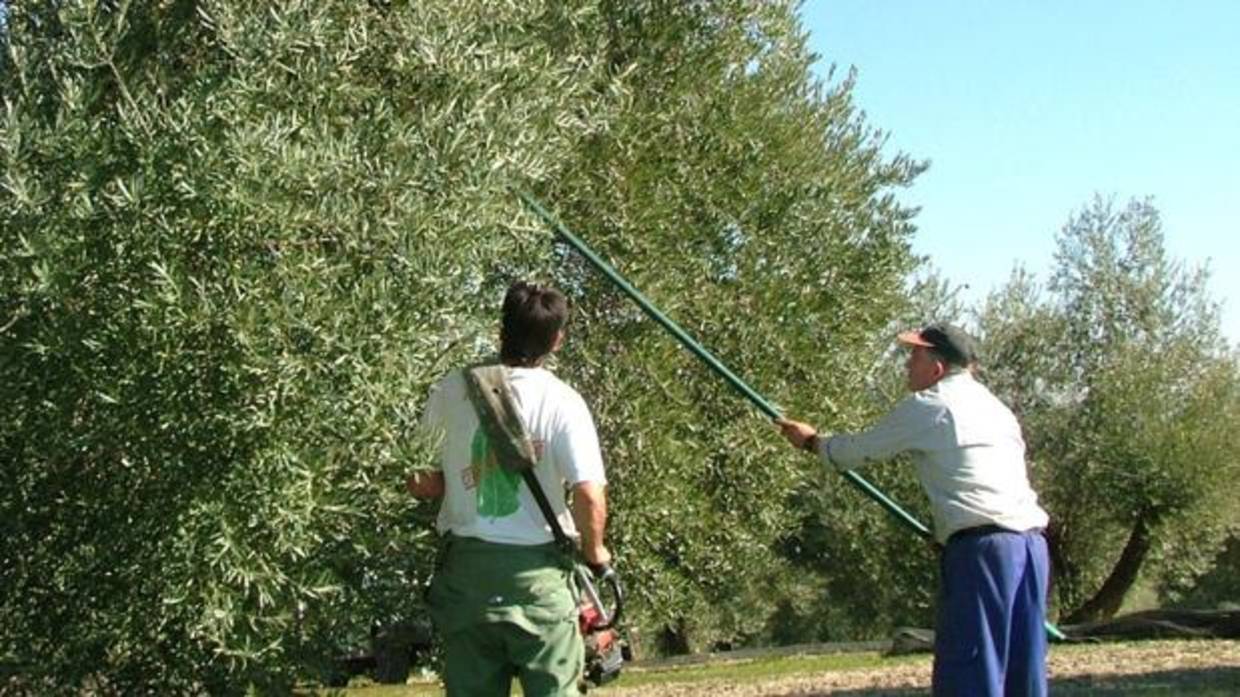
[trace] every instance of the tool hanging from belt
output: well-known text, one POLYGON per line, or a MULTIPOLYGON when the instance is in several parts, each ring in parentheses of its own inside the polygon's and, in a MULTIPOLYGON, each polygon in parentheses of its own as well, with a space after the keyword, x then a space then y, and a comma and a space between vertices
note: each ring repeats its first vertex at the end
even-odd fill
POLYGON ((598 686, 618 678, 628 650, 618 631, 617 625, 623 610, 623 594, 618 576, 610 565, 586 569, 580 561, 577 546, 565 533, 534 471, 538 458, 517 409, 507 367, 501 364, 484 364, 470 367, 464 371, 468 394, 501 467, 521 475, 550 528, 556 543, 572 562, 574 577, 586 601, 580 605, 578 623, 585 645, 585 683, 598 686), (590 571, 612 591, 613 609, 605 605, 590 571))

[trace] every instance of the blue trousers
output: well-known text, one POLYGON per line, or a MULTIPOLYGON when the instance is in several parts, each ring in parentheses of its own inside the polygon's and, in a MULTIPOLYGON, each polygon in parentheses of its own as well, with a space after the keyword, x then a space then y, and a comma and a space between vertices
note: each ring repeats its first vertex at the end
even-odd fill
POLYGON ((1005 532, 957 535, 948 541, 941 558, 941 581, 935 639, 935 656, 932 685, 934 697, 1044 697, 1047 693, 1046 661, 1047 639, 1044 624, 1050 562, 1045 539, 1039 531, 1021 533, 1005 532))

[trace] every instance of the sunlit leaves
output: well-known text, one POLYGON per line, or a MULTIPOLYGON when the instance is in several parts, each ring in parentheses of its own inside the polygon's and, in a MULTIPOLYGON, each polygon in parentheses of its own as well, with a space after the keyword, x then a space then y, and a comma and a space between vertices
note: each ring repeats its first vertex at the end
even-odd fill
POLYGON ((218 1, 199 3, 35 3, 12 9, 13 70, 5 73, 0 202, 0 351, 6 407, 0 453, 11 466, 0 510, 4 520, 0 653, 69 690, 96 683, 118 691, 235 693, 251 683, 277 690, 334 655, 364 647, 372 624, 418 616, 434 552, 428 509, 416 507, 402 488, 405 473, 430 466, 431 447, 415 436, 426 387, 443 371, 490 348, 497 295, 511 277, 546 264, 546 234, 514 223, 519 205, 505 189, 514 178, 549 178, 573 158, 580 140, 608 127, 624 89, 610 84, 591 3, 416 3, 290 2, 277 5, 218 1))
MULTIPOLYGON (((445 370, 491 350, 499 294, 518 275, 554 280, 571 293, 577 310, 559 369, 585 396, 598 418, 612 477, 613 545, 634 595, 632 618, 651 636, 670 626, 688 647, 761 638, 781 596, 805 598, 821 585, 840 590, 910 564, 861 544, 882 514, 780 444, 763 419, 524 214, 508 186, 529 187, 752 385, 795 415, 835 427, 858 424, 882 407, 872 393, 875 348, 904 304, 911 213, 891 195, 922 168, 904 156, 883 157, 881 137, 852 105, 852 79, 816 84, 793 3, 311 2, 25 3, 11 9, 12 70, 5 73, 0 186, 0 383, 5 403, 0 451, 13 470, 0 501, 4 531, 0 651, 70 690, 101 679, 110 687, 229 693, 250 683, 278 691, 311 666, 366 639, 371 623, 418 615, 433 556, 428 507, 416 507, 402 491, 403 474, 430 465, 431 447, 414 436, 427 386, 445 370), (789 567, 785 552, 805 536, 806 511, 838 543, 823 566, 789 567)), ((894 592, 867 606, 858 592, 835 599, 842 626, 875 608, 888 612, 894 592)), ((913 485, 893 475, 901 495, 913 485)))
MULTIPOLYGON (((626 3, 609 12, 610 53, 631 76, 631 103, 622 117, 593 139, 570 175, 539 192, 563 219, 688 332, 761 393, 800 418, 819 421, 827 430, 875 414, 876 406, 866 393, 875 340, 904 303, 904 277, 916 264, 908 249, 907 212, 884 193, 909 181, 920 169, 901 157, 889 162, 879 154, 880 137, 852 107, 850 80, 824 86, 815 83, 791 5, 626 3)), ((563 364, 594 406, 608 451, 613 495, 613 536, 635 600, 632 614, 657 648, 702 649, 716 642, 763 641, 780 603, 776 586, 788 597, 818 592, 828 577, 844 587, 858 578, 850 562, 791 567, 780 542, 801 537, 803 517, 824 520, 834 537, 850 538, 868 523, 868 502, 785 447, 761 414, 599 277, 584 273, 570 255, 556 273, 565 286, 582 289, 563 364), (825 500, 804 494, 807 487, 831 489, 825 500)), ((843 593, 829 603, 844 616, 869 612, 843 593)), ((876 568, 884 568, 881 549, 872 552, 876 568)))

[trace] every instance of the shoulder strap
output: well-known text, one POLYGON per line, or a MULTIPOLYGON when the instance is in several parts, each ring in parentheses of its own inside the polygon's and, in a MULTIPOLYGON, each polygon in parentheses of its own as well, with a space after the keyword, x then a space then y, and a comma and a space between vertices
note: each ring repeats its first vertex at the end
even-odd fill
POLYGON ((500 465, 506 470, 516 473, 534 468, 537 458, 531 441, 528 436, 513 397, 511 384, 506 366, 499 364, 471 366, 464 371, 468 394, 492 447, 496 449, 500 465))
POLYGON ((468 394, 490 443, 496 450, 500 465, 507 470, 521 475, 550 527, 557 544, 567 548, 573 546, 562 529, 534 472, 537 459, 532 442, 528 436, 513 397, 508 369, 503 364, 489 364, 470 367, 463 372, 468 394))

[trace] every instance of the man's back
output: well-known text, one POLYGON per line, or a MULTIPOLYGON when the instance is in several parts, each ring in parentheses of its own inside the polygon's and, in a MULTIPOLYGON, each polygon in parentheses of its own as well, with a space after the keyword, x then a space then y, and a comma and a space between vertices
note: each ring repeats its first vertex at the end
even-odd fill
POLYGON ((931 500, 937 534, 941 542, 960 529, 992 524, 1015 530, 1024 530, 1046 526, 1047 519, 1028 480, 1024 443, 1019 424, 1010 410, 983 385, 962 371, 944 378, 931 387, 910 396, 896 411, 910 411, 908 418, 929 424, 912 451, 921 482, 931 500))
POLYGON ((580 395, 539 366, 563 344, 569 311, 566 296, 552 288, 517 280, 505 295, 500 321, 499 371, 485 370, 468 375, 456 370, 435 385, 423 413, 424 428, 443 431, 439 471, 411 474, 406 486, 415 497, 443 497, 438 523, 444 545, 427 596, 431 616, 443 642, 445 686, 449 697, 508 696, 514 676, 520 680, 525 695, 565 697, 576 694, 586 650, 578 626, 578 596, 572 580, 573 560, 556 541, 521 472, 533 456, 533 470, 561 528, 575 537, 580 523, 579 552, 587 563, 603 566, 612 558, 604 543, 606 501, 602 460, 592 419, 580 395), (572 485, 572 516, 566 511, 565 485, 572 485), (535 447, 532 455, 524 443, 510 442, 527 436, 535 447), (476 408, 485 408, 487 427, 483 427, 476 408), (514 461, 501 464, 498 452, 507 452, 514 461), (515 405, 502 403, 510 392, 515 405), (495 392, 470 393, 479 387, 495 392))
MULTIPOLYGON (((553 540, 548 525, 519 475, 501 468, 467 394, 463 372, 454 370, 437 385, 430 398, 424 418, 425 426, 445 430, 441 464, 445 479, 445 496, 438 520, 439 532, 507 544, 542 544, 553 540)), ((594 423, 581 395, 543 368, 508 368, 514 400, 539 460, 535 472, 565 532, 575 537, 575 525, 561 494, 565 486, 587 481, 606 484, 594 423)))

